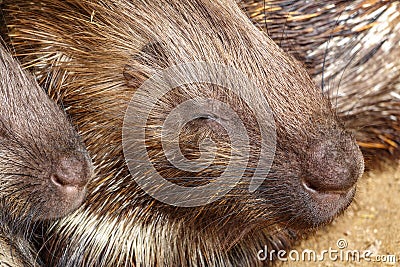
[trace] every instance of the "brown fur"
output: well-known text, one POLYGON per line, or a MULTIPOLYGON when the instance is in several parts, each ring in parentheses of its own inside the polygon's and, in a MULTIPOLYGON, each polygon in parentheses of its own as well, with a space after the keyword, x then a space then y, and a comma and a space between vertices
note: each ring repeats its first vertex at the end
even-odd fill
POLYGON ((399 95, 400 91, 400 4, 397 0, 384 1, 352 0, 310 1, 273 1, 245 0, 240 1, 240 5, 254 22, 268 32, 272 39, 286 51, 290 53, 306 65, 308 71, 318 85, 324 78, 324 90, 330 95, 331 101, 348 129, 352 129, 367 161, 370 168, 375 166, 371 164, 390 156, 398 156, 400 137, 399 133, 400 101, 399 95))
MULTIPOLYGON (((271 40, 252 25, 233 1, 154 1, 150 2, 110 0, 104 1, 4 1, 8 37, 20 59, 36 73, 41 83, 53 98, 63 102, 68 112, 77 123, 99 172, 91 184, 86 204, 71 216, 50 227, 44 249, 49 265, 61 266, 261 266, 268 263, 257 260, 257 251, 267 245, 271 248, 285 248, 291 245, 300 235, 329 222, 349 205, 354 191, 354 184, 363 171, 363 160, 352 134, 345 130, 333 110, 329 101, 317 88, 299 63, 281 51, 271 40), (235 110, 246 126, 251 145, 251 155, 244 176, 250 176, 259 157, 260 137, 255 114, 265 114, 265 102, 272 108, 277 130, 277 146, 273 166, 262 186, 252 193, 248 192, 248 184, 243 182, 221 199, 211 204, 195 208, 182 208, 165 205, 153 199, 139 188, 128 171, 122 151, 121 136, 123 118, 129 101, 143 81, 162 68, 193 61, 224 64, 238 69, 255 82, 265 97, 252 98, 251 107, 236 96, 217 86, 193 84, 179 87, 163 97, 149 119, 146 142, 151 159, 161 174, 167 179, 179 184, 193 185, 204 183, 224 170, 230 152, 225 132, 207 117, 187 125, 180 137, 184 153, 195 158, 198 152, 197 144, 208 135, 218 144, 218 154, 212 166, 201 172, 187 173, 171 166, 163 156, 159 138, 161 123, 175 105, 194 96, 208 96, 225 102, 235 110), (338 197, 336 202, 325 196, 329 193, 338 197), (312 188, 312 194, 303 183, 312 188)), ((140 114, 143 102, 133 108, 140 114)))
POLYGON ((29 222, 61 217, 75 210, 84 200, 86 184, 91 174, 91 163, 79 137, 65 115, 38 85, 36 81, 22 69, 16 60, 15 61, 0 43, 0 190, 0 266, 35 266, 35 261, 31 254, 26 236, 31 232, 29 222))
POLYGON ((83 200, 85 193, 85 187, 91 174, 91 164, 86 151, 79 137, 65 115, 37 84, 34 79, 25 73, 14 59, 8 54, 4 48, 0 47, 0 100, 2 104, 0 108, 0 181, 1 185, 0 198, 5 201, 6 205, 14 208, 12 213, 21 217, 28 217, 33 220, 53 218, 63 216, 78 207, 83 200), (69 191, 68 186, 76 188, 69 191), (67 181, 60 181, 66 176, 67 181))
POLYGON ((0 213, 0 266, 21 267, 30 267, 37 266, 36 259, 35 257, 36 253, 32 245, 28 241, 27 235, 30 231, 27 230, 28 225, 24 222, 16 218, 12 217, 12 212, 6 208, 3 204, 0 213))

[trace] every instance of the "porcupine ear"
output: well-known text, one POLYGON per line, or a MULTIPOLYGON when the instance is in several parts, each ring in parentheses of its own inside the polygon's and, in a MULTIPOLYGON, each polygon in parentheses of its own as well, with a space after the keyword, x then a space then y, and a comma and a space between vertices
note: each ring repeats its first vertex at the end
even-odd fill
POLYGON ((142 70, 147 68, 156 69, 163 69, 169 67, 169 59, 161 43, 159 42, 150 42, 143 47, 137 54, 133 56, 131 64, 126 64, 123 73, 123 75, 129 87, 138 87, 149 76, 142 70))

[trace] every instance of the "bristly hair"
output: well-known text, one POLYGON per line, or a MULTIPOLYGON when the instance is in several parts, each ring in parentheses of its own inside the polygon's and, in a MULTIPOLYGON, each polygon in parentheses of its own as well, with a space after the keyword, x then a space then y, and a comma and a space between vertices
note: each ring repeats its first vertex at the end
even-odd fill
POLYGON ((395 0, 386 1, 350 0, 314 1, 282 1, 242 0, 239 4, 246 12, 255 24, 268 32, 273 40, 286 51, 305 64, 306 68, 317 84, 322 84, 324 92, 329 96, 339 117, 345 122, 346 128, 353 131, 367 161, 367 167, 372 168, 380 161, 388 157, 392 159, 399 157, 400 133, 400 52, 399 46, 400 38, 400 3, 395 0))
MULTIPOLYGON (((353 137, 343 126, 326 97, 317 88, 301 65, 257 29, 240 10, 235 1, 194 0, 148 1, 102 0, 97 1, 79 0, 4 0, 4 14, 7 26, 5 33, 24 66, 35 73, 40 83, 52 98, 62 102, 72 119, 76 122, 97 167, 98 174, 90 185, 88 198, 84 206, 71 215, 49 226, 41 251, 48 265, 57 266, 264 266, 270 263, 257 260, 257 252, 265 246, 275 250, 291 246, 299 236, 331 221, 350 204, 355 182, 363 170, 363 160, 353 137), (256 192, 250 193, 246 182, 241 183, 225 196, 212 204, 193 208, 178 208, 154 200, 138 187, 126 165, 122 149, 122 128, 125 112, 132 97, 141 84, 159 70, 182 63, 199 61, 226 65, 241 71, 256 84, 262 93, 261 97, 253 97, 251 106, 235 95, 215 86, 200 84, 190 84, 178 87, 163 96, 152 111, 146 125, 146 149, 156 169, 166 178, 182 185, 191 186, 208 182, 224 170, 231 153, 225 131, 216 125, 205 116, 187 126, 181 133, 183 149, 189 159, 199 155, 198 143, 210 136, 218 146, 215 161, 209 168, 201 172, 185 172, 174 167, 165 159, 160 141, 160 128, 168 113, 179 103, 196 96, 206 96, 228 103, 245 124, 251 149, 244 176, 252 176, 260 156, 260 122, 256 117, 266 118, 266 102, 272 110, 276 126, 277 141, 274 162, 264 182, 256 192), (325 183, 336 185, 342 181, 349 185, 346 196, 336 203, 319 201, 307 194, 303 181, 310 177, 318 181, 317 190, 325 183)), ((134 114, 142 114, 145 102, 135 106, 134 114)), ((229 178, 237 176, 244 169, 237 169, 228 174, 229 178)), ((255 92, 243 87, 244 94, 253 96, 255 92)), ((145 166, 139 161, 137 167, 145 166)))
POLYGON ((89 179, 82 174, 90 167, 89 158, 79 136, 61 109, 44 92, 33 77, 21 68, 16 59, 13 58, 1 44, 0 49, 0 99, 2 103, 0 109, 0 196, 5 201, 9 201, 14 213, 22 217, 27 216, 38 219, 59 217, 77 208, 78 202, 78 197, 84 195, 84 183, 81 191, 62 191, 63 186, 59 186, 53 182, 54 175, 63 175, 64 168, 59 172, 62 159, 74 158, 83 168, 81 174, 78 170, 76 174, 68 172, 71 178, 82 179, 89 179), (79 192, 75 195, 71 192, 79 192))
POLYGON ((0 43, 0 187, 0 266, 36 266, 29 241, 33 229, 38 221, 57 218, 75 210, 83 201, 85 193, 85 183, 90 177, 91 166, 88 155, 77 133, 57 104, 48 97, 35 80, 28 72, 23 70, 18 62, 4 46, 0 43), (61 181, 57 175, 71 174, 67 167, 71 169, 78 166, 75 173, 66 178, 75 178, 78 182, 82 181, 80 189, 65 186, 59 183, 61 181), (75 166, 66 164, 62 164, 69 156, 78 162, 75 166))
POLYGON ((13 211, 8 209, 8 207, 2 199, 0 199, 0 266, 19 266, 34 267, 38 266, 36 260, 37 255, 29 240, 32 232, 31 229, 31 222, 26 218, 15 218, 13 211))

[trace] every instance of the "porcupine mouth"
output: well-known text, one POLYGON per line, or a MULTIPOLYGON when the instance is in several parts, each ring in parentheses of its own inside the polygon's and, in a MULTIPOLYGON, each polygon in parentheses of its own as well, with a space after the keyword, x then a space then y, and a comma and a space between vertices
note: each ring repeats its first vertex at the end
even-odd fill
MULTIPOLYGON (((37 214, 37 218, 41 220, 51 219, 57 219, 65 216, 73 212, 79 208, 82 204, 86 198, 87 192, 87 186, 79 187, 69 186, 71 187, 65 187, 61 191, 58 187, 48 188, 47 195, 43 195, 40 197, 44 198, 41 204, 42 210, 37 214)), ((35 209, 35 207, 32 208, 35 209)))
POLYGON ((355 195, 356 189, 356 185, 354 185, 349 189, 345 190, 327 191, 323 191, 317 190, 310 186, 306 182, 302 181, 302 186, 306 195, 305 199, 306 199, 305 203, 306 211, 300 216, 304 221, 307 224, 312 228, 321 226, 330 223, 334 218, 343 213, 346 209, 351 203, 355 195))

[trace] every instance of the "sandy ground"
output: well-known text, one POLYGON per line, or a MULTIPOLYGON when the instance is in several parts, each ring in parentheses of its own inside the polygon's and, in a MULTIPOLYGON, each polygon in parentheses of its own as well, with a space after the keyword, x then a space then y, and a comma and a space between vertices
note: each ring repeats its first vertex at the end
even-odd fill
POLYGON ((332 252, 332 261, 326 253, 323 261, 294 261, 280 262, 276 265, 281 267, 294 266, 372 266, 400 266, 400 167, 388 167, 383 171, 376 171, 365 175, 359 182, 358 190, 355 201, 352 206, 348 209, 344 215, 336 219, 333 224, 319 231, 314 235, 303 241, 295 249, 301 254, 306 249, 313 250, 320 255, 323 250, 335 249, 338 253, 332 252), (369 257, 361 258, 359 262, 354 258, 345 256, 351 250, 358 250, 362 254, 367 250, 374 254, 369 257), (387 261, 394 261, 387 255, 395 255, 395 262, 391 263, 387 261), (346 246, 342 249, 338 248, 338 241, 340 246, 346 246), (343 256, 341 261, 341 252, 343 252, 343 256), (337 254, 338 259, 334 260, 337 254), (351 260, 346 261, 347 257, 351 260))

